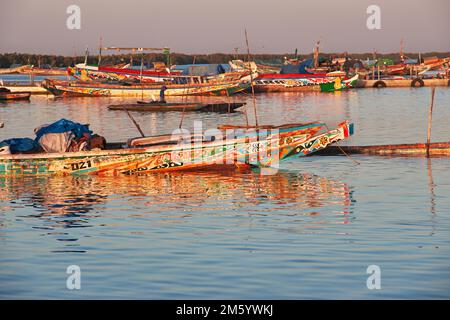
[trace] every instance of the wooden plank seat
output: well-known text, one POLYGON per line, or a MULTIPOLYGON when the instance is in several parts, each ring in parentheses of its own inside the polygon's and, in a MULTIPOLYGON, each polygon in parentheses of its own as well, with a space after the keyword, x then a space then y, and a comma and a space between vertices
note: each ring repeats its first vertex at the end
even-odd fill
POLYGON ((190 138, 190 142, 201 141, 214 141, 213 137, 206 137, 203 135, 193 135, 189 136, 181 134, 166 134, 168 135, 163 135, 147 137, 140 137, 128 139, 127 146, 131 148, 136 147, 145 147, 159 145, 165 145, 176 144, 183 140, 187 140, 190 138))

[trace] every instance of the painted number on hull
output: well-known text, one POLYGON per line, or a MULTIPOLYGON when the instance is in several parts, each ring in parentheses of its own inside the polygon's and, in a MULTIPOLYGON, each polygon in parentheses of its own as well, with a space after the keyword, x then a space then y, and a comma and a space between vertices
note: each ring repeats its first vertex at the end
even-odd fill
POLYGON ((85 169, 92 167, 91 161, 89 160, 87 161, 83 161, 75 163, 72 163, 70 164, 71 168, 73 171, 85 169))

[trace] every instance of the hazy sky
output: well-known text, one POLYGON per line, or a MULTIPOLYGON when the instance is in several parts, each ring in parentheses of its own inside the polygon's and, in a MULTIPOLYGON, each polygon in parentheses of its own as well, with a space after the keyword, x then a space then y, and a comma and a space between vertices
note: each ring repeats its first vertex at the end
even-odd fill
POLYGON ((233 52, 233 48, 240 47, 239 52, 245 52, 244 28, 247 28, 252 53, 278 53, 293 52, 297 47, 300 53, 310 53, 316 41, 321 38, 321 52, 370 52, 375 48, 380 52, 399 52, 400 38, 404 38, 406 52, 450 51, 450 0, 316 0, 312 1, 290 0, 149 0, 145 1, 131 0, 1 0, 0 11, 0 52, 19 52, 73 55, 74 47, 80 56, 88 45, 92 54, 97 52, 99 37, 103 37, 104 46, 170 47, 173 52, 198 53, 233 52), (369 30, 366 26, 367 15, 366 10, 371 3, 381 7, 381 30, 369 30), (70 30, 65 26, 68 15, 65 8, 76 3, 81 9, 81 30, 70 30))

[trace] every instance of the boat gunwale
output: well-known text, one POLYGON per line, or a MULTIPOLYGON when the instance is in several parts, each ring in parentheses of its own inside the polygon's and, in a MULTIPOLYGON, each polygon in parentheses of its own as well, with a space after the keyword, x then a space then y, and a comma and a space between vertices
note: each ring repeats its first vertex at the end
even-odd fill
POLYGON ((44 87, 50 86, 54 86, 56 89, 61 88, 72 88, 95 89, 100 89, 133 90, 147 90, 151 89, 160 90, 162 85, 166 85, 168 90, 173 89, 179 89, 192 90, 197 88, 222 87, 231 88, 243 85, 246 83, 239 80, 226 81, 208 82, 204 83, 184 84, 163 83, 157 84, 131 84, 127 85, 104 83, 97 83, 93 81, 70 81, 62 80, 46 79, 45 82, 44 87))

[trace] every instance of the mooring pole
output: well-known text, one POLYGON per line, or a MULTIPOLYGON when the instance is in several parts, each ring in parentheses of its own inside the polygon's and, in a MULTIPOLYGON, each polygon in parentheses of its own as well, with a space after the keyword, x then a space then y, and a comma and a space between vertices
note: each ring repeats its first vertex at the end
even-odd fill
POLYGON ((430 157, 430 144, 431 138, 432 120, 432 116, 434 100, 435 91, 435 87, 432 87, 431 94, 431 102, 429 110, 428 123, 427 140, 426 153, 427 157, 430 157))
POLYGON ((258 120, 256 102, 255 93, 254 89, 254 85, 253 80, 254 82, 252 68, 250 58, 250 52, 247 34, 246 28, 245 30, 245 34, 247 50, 247 58, 249 66, 250 72, 251 87, 252 91, 253 103, 254 114, 255 120, 255 124, 257 128, 258 126, 258 120))

